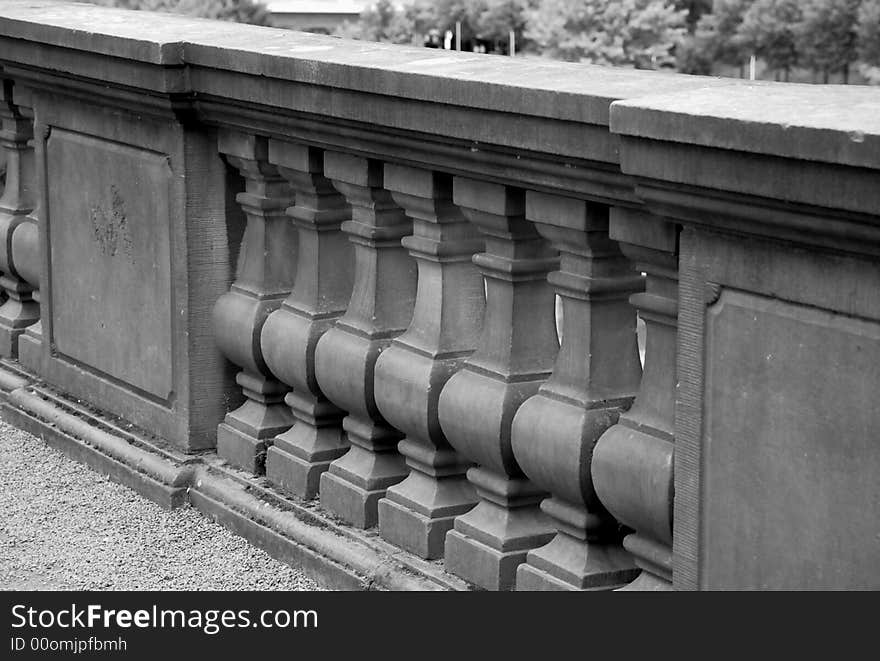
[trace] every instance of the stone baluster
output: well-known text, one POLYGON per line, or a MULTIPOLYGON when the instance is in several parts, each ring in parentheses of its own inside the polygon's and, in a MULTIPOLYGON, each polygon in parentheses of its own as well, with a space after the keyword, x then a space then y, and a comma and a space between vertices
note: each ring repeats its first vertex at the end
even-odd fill
POLYGON ((635 313, 626 299, 645 285, 608 235, 608 207, 597 204, 531 191, 527 194, 526 217, 537 224, 537 230, 561 252, 560 269, 548 276, 563 304, 562 342, 551 377, 519 408, 513 421, 512 442, 515 459, 533 483, 553 494, 540 507, 553 520, 558 534, 546 545, 528 552, 527 561, 517 569, 517 590, 563 590, 608 589, 628 583, 638 573, 631 558, 621 546, 618 526, 598 501, 590 475, 591 452, 600 436, 631 403, 640 379, 635 313))
POLYGON ((51 133, 49 127, 40 125, 35 116, 33 108, 21 107, 22 114, 31 120, 34 130, 31 138, 28 143, 34 153, 35 163, 34 183, 36 191, 32 210, 26 216, 24 222, 18 224, 12 236, 11 249, 14 263, 19 274, 32 288, 30 295, 38 308, 36 321, 26 327, 18 339, 18 359, 25 367, 40 373, 43 356, 42 348, 43 334, 42 314, 39 308, 42 304, 40 285, 43 262, 41 253, 39 221, 44 189, 42 171, 45 166, 44 150, 46 141, 51 133), (40 140, 35 139, 39 132, 40 140))
POLYGON ((388 489, 387 495, 379 503, 379 525, 381 537, 426 559, 443 556, 445 537, 456 516, 472 508, 477 496, 464 475, 470 464, 452 448, 440 427, 437 410, 441 389, 476 347, 482 323, 484 296, 483 281, 472 262, 473 253, 481 251, 484 244, 476 228, 467 221, 452 201, 452 176, 412 168, 386 164, 385 185, 413 220, 414 232, 402 241, 418 263, 418 291, 411 325, 376 362, 376 401, 385 418, 407 435, 397 448, 406 458, 410 473, 404 481, 388 489))
POLYGON ((628 589, 670 589, 672 585, 673 441, 676 376, 677 288, 678 273, 677 246, 677 227, 668 221, 633 210, 613 209, 610 236, 618 241, 638 271, 647 273, 646 291, 632 296, 630 300, 646 323, 646 352, 643 378, 634 405, 600 439, 594 451, 592 477, 599 499, 610 512, 635 532, 624 539, 624 545, 632 554, 642 572, 628 589))
POLYGON ((416 287, 416 265, 401 244, 401 238, 411 233, 413 225, 383 187, 384 174, 381 162, 328 151, 325 155, 325 174, 351 205, 352 219, 341 224, 354 248, 354 284, 346 313, 319 340, 316 350, 316 377, 321 389, 332 402, 349 413, 342 422, 351 446, 346 454, 332 462, 320 481, 320 505, 348 522, 363 529, 377 524, 377 503, 388 487, 406 477, 406 465, 396 449, 402 434, 386 422, 375 403, 374 374, 376 361, 394 337, 403 332, 411 319, 416 287))
POLYGON ((323 152, 319 149, 272 140, 269 144, 269 159, 292 186, 296 203, 286 211, 298 232, 298 256, 293 290, 281 307, 270 314, 262 330, 261 346, 266 363, 273 374, 293 389, 284 397, 296 421, 291 428, 275 438, 266 455, 266 474, 269 481, 283 490, 305 499, 314 498, 318 493, 320 476, 334 460, 346 452, 348 445, 341 423, 345 413, 326 398, 318 385, 315 375, 315 349, 320 338, 344 312, 351 294, 352 278, 351 246, 340 227, 342 222, 350 218, 350 209, 345 199, 323 175, 323 152))
POLYGON ((289 428, 295 420, 283 400, 288 388, 274 377, 267 367, 260 344, 261 332, 266 319, 290 292, 294 275, 296 236, 285 210, 291 203, 291 191, 288 183, 268 161, 268 140, 262 137, 229 131, 221 131, 218 138, 220 151, 245 179, 245 190, 235 197, 247 218, 239 252, 235 279, 229 291, 218 299, 214 309, 214 322, 217 344, 226 357, 242 369, 235 377, 245 396, 244 404, 228 414, 218 428, 217 453, 232 465, 256 474, 263 472, 266 448, 274 437, 289 428))
MULTIPOLYGON (((18 228, 27 222, 28 215, 35 209, 37 195, 32 118, 13 102, 13 86, 11 81, 3 81, 0 99, 0 146, 5 151, 7 168, 5 189, 0 200, 0 284, 5 300, 0 307, 0 357, 18 357, 18 339, 25 329, 39 320, 39 303, 33 297, 34 288, 21 271, 35 272, 39 270, 39 260, 32 264, 16 260, 13 250, 13 241, 18 228)), ((19 258, 33 256, 19 250, 19 258)))
POLYGON ((446 535, 445 568, 478 586, 493 590, 508 590, 514 587, 517 566, 524 561, 528 549, 548 543, 555 532, 549 520, 538 508, 546 493, 526 479, 511 450, 511 424, 517 408, 537 391, 550 372, 559 347, 554 319, 555 296, 546 279, 548 271, 558 266, 558 255, 525 218, 525 192, 519 189, 455 177, 453 199, 467 218, 485 234, 486 252, 473 256, 486 281, 486 312, 477 349, 444 387, 439 400, 439 420, 448 440, 462 456, 478 464, 466 472, 480 499, 477 507, 455 518, 454 528, 446 535))

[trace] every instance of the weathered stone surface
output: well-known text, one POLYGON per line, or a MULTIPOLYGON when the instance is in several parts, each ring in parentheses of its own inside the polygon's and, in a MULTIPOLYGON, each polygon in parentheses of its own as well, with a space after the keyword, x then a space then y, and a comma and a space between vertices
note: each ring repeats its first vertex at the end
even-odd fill
POLYGON ((283 400, 290 387, 274 378, 265 361, 260 343, 261 333, 267 318, 289 293, 293 283, 296 245, 296 234, 284 212, 292 200, 290 185, 280 176, 276 167, 268 162, 268 142, 265 138, 224 130, 219 137, 218 149, 245 179, 245 190, 235 197, 248 219, 241 242, 235 280, 228 293, 220 297, 214 307, 215 336, 218 346, 231 361, 242 368, 235 378, 245 396, 244 403, 225 417, 217 432, 217 453, 233 465, 253 473, 264 473, 266 450, 274 436, 290 428, 295 420, 283 400))
POLYGON ((21 270, 35 267, 27 261, 39 255, 18 253, 22 259, 16 260, 13 251, 14 236, 21 226, 28 224, 28 215, 33 212, 37 202, 38 192, 34 162, 32 113, 20 105, 21 93, 17 94, 18 104, 13 94, 13 84, 11 80, 0 79, 0 148, 3 152, 6 169, 5 185, 0 202, 0 248, 0 286, 4 300, 0 308, 0 355, 15 358, 18 354, 18 338, 27 327, 39 320, 39 304, 33 298, 33 287, 22 275, 21 270))
POLYGON ((40 331, 22 336, 22 358, 47 381, 161 436, 183 449, 192 450, 214 446, 216 429, 232 387, 223 362, 211 338, 211 307, 230 281, 226 226, 215 221, 224 217, 224 170, 212 131, 186 129, 170 111, 146 107, 137 115, 120 111, 111 98, 97 97, 87 101, 35 80, 30 101, 35 117, 35 151, 41 189, 39 247, 40 331))
POLYGON ((442 430, 438 415, 438 403, 443 387, 477 345, 483 316, 484 296, 483 282, 472 262, 472 254, 482 251, 483 243, 476 228, 467 222, 453 202, 452 177, 424 170, 386 164, 385 184, 413 221, 413 234, 402 241, 418 264, 418 289, 412 320, 407 330, 377 359, 375 382, 377 405, 387 419, 407 435, 398 447, 410 470, 405 480, 389 489, 385 498, 379 502, 379 533, 387 540, 430 560, 443 556, 445 533, 452 527, 454 517, 472 508, 478 498, 464 475, 470 463, 456 453, 442 430))
POLYGON ((678 293, 677 228, 672 223, 640 212, 615 208, 610 213, 609 236, 620 243, 622 251, 634 264, 636 270, 647 273, 645 291, 632 295, 630 301, 646 323, 646 343, 645 364, 638 395, 632 406, 596 443, 591 464, 592 481, 601 502, 619 520, 637 532, 624 538, 624 546, 634 555, 636 563, 643 571, 627 589, 659 590, 672 588, 672 549, 674 408, 676 385, 676 332, 678 293))
POLYGON ((169 190, 173 174, 165 154, 136 148, 58 128, 53 130, 47 146, 49 208, 63 215, 63 221, 52 227, 49 239, 52 256, 53 306, 53 329, 57 351, 78 364, 87 365, 115 379, 127 383, 157 399, 167 401, 172 392, 171 319, 174 314, 170 277, 170 227, 155 224, 152 219, 169 217, 169 190), (93 266, 88 271, 81 268, 83 263, 93 266))
POLYGON ((388 488, 406 477, 406 466, 396 447, 403 434, 389 424, 376 405, 374 376, 376 361, 394 337, 404 330, 412 315, 416 282, 415 265, 399 241, 412 231, 412 224, 384 187, 384 171, 381 162, 328 151, 325 155, 325 173, 352 206, 352 218, 341 225, 354 247, 354 285, 346 312, 319 340, 316 350, 316 378, 322 390, 332 402, 349 413, 342 423, 351 447, 346 454, 332 462, 320 481, 321 505, 354 526, 368 528, 378 524, 377 504, 388 488))
POLYGON ((515 459, 511 445, 511 425, 518 406, 535 392, 549 374, 558 349, 554 315, 554 295, 546 281, 547 272, 558 265, 558 257, 525 217, 525 191, 457 177, 454 181, 454 201, 485 236, 486 250, 472 258, 484 277, 487 302, 478 347, 442 390, 438 406, 439 422, 450 443, 464 456, 478 464, 466 473, 480 499, 475 508, 455 518, 454 529, 448 533, 444 559, 448 570, 485 589, 513 589, 517 565, 525 560, 526 551, 549 541, 553 533, 550 522, 537 507, 546 494, 527 479, 515 459))
POLYGON ((801 164, 804 160, 880 169, 880 102, 876 89, 860 85, 827 87, 823 86, 752 82, 719 89, 694 89, 678 93, 649 95, 633 101, 620 101, 613 105, 611 130, 622 135, 735 151, 769 155, 801 164))
MULTIPOLYGON (((406 221, 383 187, 382 163, 410 164, 404 188, 392 185, 417 215, 426 213, 424 180, 457 175, 569 199, 569 204, 626 209, 611 231, 648 276, 648 291, 633 300, 649 324, 647 364, 637 404, 592 448, 633 394, 632 310, 621 304, 624 276, 601 268, 620 261, 603 228, 590 227, 560 202, 542 220, 542 233, 564 251, 560 272, 550 278, 566 302, 562 355, 545 387, 518 408, 511 437, 514 461, 537 487, 552 494, 542 505, 559 532, 549 544, 531 551, 517 573, 520 589, 603 588, 631 579, 632 569, 604 506, 637 531, 625 543, 644 570, 636 587, 680 587, 871 587, 878 560, 873 407, 880 317, 876 263, 880 253, 877 93, 870 89, 755 84, 372 44, 163 15, 148 15, 45 0, 8 0, 0 6, 0 68, 14 84, 14 118, 32 122, 40 194, 3 242, 2 272, 15 274, 10 319, 39 301, 41 318, 17 338, 21 363, 61 390, 133 422, 189 451, 209 447, 222 414, 242 399, 214 343, 210 310, 228 287, 243 224, 231 199, 238 190, 217 154, 215 127, 336 152, 334 181, 357 210, 350 226, 361 277, 351 299, 347 332, 325 355, 334 405, 322 406, 302 364, 281 348, 297 331, 280 322, 267 346, 278 374, 259 361, 262 314, 287 295, 258 286, 238 297, 220 328, 220 344, 254 369, 239 379, 253 397, 223 452, 255 470, 273 415, 295 409, 307 428, 331 430, 333 452, 340 450, 338 416, 346 409, 345 434, 361 441, 322 492, 343 515, 368 526, 383 490, 406 472, 395 446, 401 435, 382 414, 388 408, 409 438, 402 446, 416 469, 386 518, 403 544, 430 558, 469 488, 462 476, 465 460, 451 450, 432 408, 458 356, 412 339, 431 324, 413 321, 407 350, 388 362, 387 397, 373 397, 376 358, 411 320, 413 270, 399 243, 406 221), (135 370, 136 353, 156 356, 154 370, 135 370), (137 259, 136 269, 114 271, 127 256, 137 259), (282 404, 285 382, 300 388, 282 404), (681 269, 674 265, 681 223, 681 269)), ((450 535, 452 556, 492 587, 502 587, 521 550, 496 551, 504 535, 487 536, 486 549, 460 540, 515 520, 482 509, 461 520, 474 524, 460 536, 450 535)), ((303 469, 287 488, 310 490, 329 456, 320 433, 295 439, 305 455, 279 452, 278 484, 303 469)), ((446 296, 420 296, 436 305, 414 317, 434 323, 466 308, 446 296)), ((244 530, 261 527, 232 508, 217 508, 205 489, 197 502, 244 530)), ((473 483, 508 494, 485 470, 474 470, 473 483)), ((472 452, 485 417, 473 421, 464 444, 472 452)), ((468 384, 475 401, 492 390, 468 384)), ((243 264, 260 265, 247 244, 243 264)))
MULTIPOLYGON (((877 93, 867 88, 811 88, 804 86, 751 86, 720 93, 648 98, 614 107, 612 126, 623 135, 621 162, 625 171, 639 177, 638 192, 651 211, 682 223, 678 327, 674 459, 667 444, 642 455, 643 467, 655 475, 655 487, 669 490, 669 462, 674 461, 673 576, 677 588, 783 588, 874 587, 880 544, 868 531, 877 531, 876 506, 876 454, 871 446, 874 408, 861 398, 877 389, 877 374, 872 369, 880 310, 876 284, 880 237, 876 218, 879 201, 877 189, 877 93)), ((656 540, 665 535, 668 514, 656 489, 641 489, 643 503, 649 495, 653 510, 642 511, 664 529, 648 532, 656 540)), ((669 564, 668 542, 653 544, 640 535, 634 552, 656 564, 669 564)))
POLYGON ((640 376, 635 329, 635 315, 626 298, 644 287, 641 277, 633 272, 614 241, 608 237, 608 208, 580 200, 530 191, 527 195, 527 217, 535 223, 539 232, 561 251, 560 269, 548 276, 562 302, 562 342, 551 377, 518 409, 511 428, 513 454, 530 479, 552 495, 540 507, 554 522, 557 535, 545 545, 530 551, 517 573, 516 590, 572 590, 607 589, 621 585, 635 576, 633 561, 620 545, 617 527, 596 496, 590 473, 593 449, 599 437, 630 404, 640 376))
POLYGON ((345 453, 349 445, 341 424, 345 413, 326 398, 317 383, 315 372, 315 349, 320 338, 344 312, 351 294, 353 263, 350 244, 340 229, 341 223, 352 216, 348 204, 323 175, 323 153, 318 149, 272 140, 269 145, 269 159, 290 183, 297 203, 287 210, 298 232, 298 256, 293 290, 278 310, 269 315, 261 332, 261 348, 269 369, 293 389, 284 397, 296 420, 289 430, 275 438, 267 452, 266 473, 269 481, 284 490, 306 499, 314 498, 318 493, 320 477, 332 461, 345 453))
MULTIPOLYGON (((30 295, 37 306, 41 307, 40 283, 47 259, 42 250, 39 231, 41 208, 45 203, 45 186, 42 181, 45 169, 34 167, 34 183, 36 190, 33 208, 27 215, 24 221, 17 226, 12 236, 11 250, 12 260, 20 276, 32 289, 30 295)), ((17 348, 19 362, 36 373, 42 373, 42 345, 43 339, 42 320, 38 318, 35 322, 27 326, 18 337, 17 348)), ((29 118, 33 127, 28 145, 34 152, 35 160, 39 163, 45 163, 45 157, 42 153, 37 159, 36 149, 43 149, 44 141, 35 139, 34 130, 45 131, 44 127, 36 124, 31 92, 29 88, 19 88, 15 95, 27 105, 20 106, 23 115, 29 118)))

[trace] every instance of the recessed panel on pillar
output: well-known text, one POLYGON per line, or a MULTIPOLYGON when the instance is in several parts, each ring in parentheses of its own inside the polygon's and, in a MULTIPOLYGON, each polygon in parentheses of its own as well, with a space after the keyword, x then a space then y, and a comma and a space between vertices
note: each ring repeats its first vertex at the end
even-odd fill
POLYGON ((877 405, 880 382, 880 324, 746 292, 724 289, 717 301, 707 309, 703 487, 701 587, 708 589, 848 589, 880 587, 880 453, 880 410, 877 405))
POLYGON ((40 190, 35 211, 21 227, 40 230, 13 240, 13 250, 26 262, 39 254, 39 263, 23 274, 32 285, 39 284, 40 321, 20 337, 22 365, 59 390, 96 409, 114 415, 186 452, 215 446, 217 425, 239 395, 227 364, 216 345, 211 313, 218 298, 229 289, 233 259, 227 226, 226 168, 218 152, 216 131, 210 127, 183 125, 171 108, 146 104, 136 113, 101 96, 92 102, 41 89, 33 94, 35 158, 40 190))
POLYGON ((53 340, 56 353, 86 370, 98 372, 155 399, 165 401, 172 397, 173 375, 171 317, 174 303, 170 284, 170 242, 168 203, 172 173, 166 155, 56 128, 47 144, 49 211, 53 221, 49 235, 51 257, 53 340))

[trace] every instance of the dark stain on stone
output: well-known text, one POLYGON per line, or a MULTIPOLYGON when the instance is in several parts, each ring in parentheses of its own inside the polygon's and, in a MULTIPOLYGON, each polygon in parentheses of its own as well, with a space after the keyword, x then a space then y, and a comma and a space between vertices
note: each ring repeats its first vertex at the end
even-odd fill
POLYGON ((127 226, 128 222, 125 210, 125 203, 116 185, 111 185, 111 194, 112 198, 109 213, 100 203, 92 208, 91 219, 94 237, 104 255, 108 255, 112 257, 121 252, 133 263, 132 240, 127 226))

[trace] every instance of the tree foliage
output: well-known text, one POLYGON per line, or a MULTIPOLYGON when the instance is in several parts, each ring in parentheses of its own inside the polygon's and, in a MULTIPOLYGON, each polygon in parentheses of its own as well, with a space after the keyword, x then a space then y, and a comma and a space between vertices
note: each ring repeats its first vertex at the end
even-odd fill
POLYGON ((271 25, 271 18, 264 4, 254 0, 88 0, 86 1, 105 6, 142 10, 176 13, 197 17, 240 22, 261 25, 271 25))
POLYGON ((687 27, 689 33, 693 34, 699 21, 703 15, 711 12, 713 4, 712 0, 677 0, 675 3, 676 9, 687 11, 686 18, 687 27))
POLYGON ((743 40, 743 44, 759 57, 763 59, 771 69, 783 71, 787 80, 790 70, 797 64, 799 57, 796 39, 796 26, 800 22, 802 14, 800 0, 755 0, 743 15, 743 19, 738 31, 743 40))
POLYGON ((857 48, 859 57, 862 61, 860 67, 860 72, 870 83, 880 85, 880 0, 863 0, 859 10, 857 22, 857 48))
POLYGON ((520 50, 528 46, 525 34, 528 14, 536 8, 538 4, 537 0, 485 0, 485 4, 475 17, 475 29, 476 37, 483 41, 494 44, 495 51, 508 53, 510 31, 514 32, 517 46, 520 50))
MULTIPOLYGON (((359 16, 359 21, 353 24, 346 21, 335 33, 339 36, 368 41, 378 41, 402 44, 413 42, 415 37, 415 14, 407 11, 398 11, 391 0, 379 0, 374 4, 366 7, 359 16)), ((414 4, 409 7, 414 8, 414 4)))
POLYGON ((537 8, 528 12, 525 35, 544 53, 559 59, 614 65, 633 65, 644 68, 655 68, 673 61, 673 50, 686 34, 685 18, 688 11, 676 9, 674 3, 663 0, 619 0, 608 2, 601 0, 544 0, 537 8))
POLYGON ((858 54, 861 60, 870 65, 880 66, 880 0, 863 0, 859 9, 856 28, 858 40, 858 54))
MULTIPOLYGON (((831 72, 843 72, 845 82, 854 63, 867 82, 880 84, 880 0, 376 0, 362 12, 357 23, 345 23, 335 34, 365 40, 434 45, 442 45, 442 35, 460 25, 462 48, 469 51, 474 44, 481 43, 491 52, 508 53, 510 31, 515 35, 517 52, 529 51, 565 60, 644 68, 674 67, 686 73, 711 74, 723 65, 743 68, 753 54, 788 81, 790 69, 800 65, 822 74, 826 82, 831 72)), ((270 16, 259 0, 87 0, 102 5, 169 12, 259 24, 270 24, 270 16)))
POLYGON ((814 70, 824 72, 826 82, 829 71, 848 71, 849 64, 857 58, 857 25, 861 0, 805 0, 802 4, 802 17, 795 30, 798 50, 802 63, 814 70))

